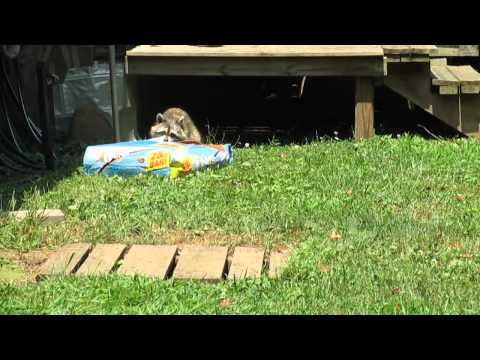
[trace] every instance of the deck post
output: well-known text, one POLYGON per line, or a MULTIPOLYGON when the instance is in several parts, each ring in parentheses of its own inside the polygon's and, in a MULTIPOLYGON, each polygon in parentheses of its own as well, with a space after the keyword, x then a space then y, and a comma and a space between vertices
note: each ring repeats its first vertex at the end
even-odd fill
POLYGON ((374 88, 373 79, 359 77, 355 79, 355 129, 354 136, 356 140, 372 138, 375 134, 374 123, 374 88))

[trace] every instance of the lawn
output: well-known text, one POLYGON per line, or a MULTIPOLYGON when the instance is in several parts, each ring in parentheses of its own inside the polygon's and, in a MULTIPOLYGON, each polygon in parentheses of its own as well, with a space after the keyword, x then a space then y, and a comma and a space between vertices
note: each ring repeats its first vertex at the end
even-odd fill
POLYGON ((364 142, 320 141, 301 146, 259 146, 235 150, 235 161, 232 166, 172 181, 144 176, 127 179, 84 176, 78 163, 30 185, 2 186, 1 208, 21 209, 60 208, 66 213, 66 220, 63 224, 45 227, 30 221, 15 224, 0 214, 0 251, 20 257, 25 254, 52 250, 64 244, 77 241, 137 244, 191 243, 264 246, 269 249, 288 247, 294 249, 290 262, 280 278, 249 280, 216 284, 182 281, 157 281, 139 277, 129 278, 114 274, 100 278, 82 279, 56 277, 37 283, 2 282, 0 286, 0 314, 471 314, 480 312, 480 260, 478 256, 480 225, 480 147, 476 140, 427 141, 420 138, 406 136, 398 139, 379 137, 364 142))

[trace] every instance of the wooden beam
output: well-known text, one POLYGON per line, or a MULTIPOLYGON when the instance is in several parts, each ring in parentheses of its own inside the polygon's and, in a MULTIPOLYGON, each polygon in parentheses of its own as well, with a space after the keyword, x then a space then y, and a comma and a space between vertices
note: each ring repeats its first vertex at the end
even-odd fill
POLYGON ((210 57, 150 57, 132 56, 128 58, 126 71, 128 75, 156 75, 165 76, 169 75, 198 76, 341 76, 354 77, 358 76, 369 77, 379 77, 384 76, 384 57, 296 57, 283 58, 275 57, 232 57, 228 58, 210 57))
POLYGON ((366 78, 357 78, 355 84, 356 88, 355 97, 355 139, 367 139, 373 137, 375 132, 374 127, 374 88, 372 79, 366 78))
POLYGON ((409 45, 382 45, 385 54, 390 55, 410 54, 411 52, 411 46, 409 45))
POLYGON ((445 85, 443 86, 439 86, 438 88, 440 96, 441 95, 457 95, 459 91, 459 87, 454 85, 445 85))
POLYGON ((389 55, 385 58, 387 58, 387 62, 390 63, 397 63, 401 62, 401 58, 400 55, 389 55))
POLYGON ((401 57, 401 61, 402 63, 409 62, 430 62, 430 58, 427 54, 426 56, 420 55, 409 55, 407 56, 403 56, 401 57))
POLYGON ((412 54, 418 54, 429 55, 433 53, 437 50, 437 46, 435 45, 411 45, 412 50, 412 54))
POLYGON ((385 54, 390 55, 429 55, 436 51, 437 47, 434 45, 382 45, 385 54))
POLYGON ((433 58, 430 60, 431 66, 446 66, 448 65, 447 58, 433 58))
POLYGON ((480 92, 480 86, 478 85, 461 84, 461 93, 464 94, 479 94, 480 92))

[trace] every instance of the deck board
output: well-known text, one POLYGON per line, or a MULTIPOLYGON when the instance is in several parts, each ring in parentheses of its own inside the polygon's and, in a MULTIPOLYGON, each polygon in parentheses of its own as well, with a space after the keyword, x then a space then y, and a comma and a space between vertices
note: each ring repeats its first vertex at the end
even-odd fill
POLYGON ((480 83, 480 73, 476 72, 474 68, 470 66, 449 66, 449 69, 458 80, 463 84, 472 84, 479 85, 480 83))
POLYGON ((141 45, 127 52, 128 57, 144 56, 153 57, 367 57, 372 56, 374 57, 383 56, 383 50, 381 46, 377 45, 225 45, 217 47, 196 46, 188 45, 141 45))
POLYGON ((441 86, 442 85, 480 85, 480 75, 473 67, 469 66, 457 66, 439 65, 431 66, 432 82, 433 85, 441 86))
POLYGON ((382 45, 385 55, 430 55, 434 53, 438 48, 434 45, 382 45))

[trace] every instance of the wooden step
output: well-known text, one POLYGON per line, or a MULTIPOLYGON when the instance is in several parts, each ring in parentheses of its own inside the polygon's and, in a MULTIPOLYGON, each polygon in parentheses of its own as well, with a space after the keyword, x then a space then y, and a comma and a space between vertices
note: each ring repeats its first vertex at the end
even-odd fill
POLYGON ((116 270, 119 274, 134 276, 139 275, 164 280, 171 276, 175 279, 190 280, 201 280, 213 282, 222 281, 226 275, 228 280, 239 280, 247 278, 257 278, 261 276, 264 266, 264 261, 267 260, 268 276, 278 277, 286 264, 289 255, 288 251, 270 253, 270 257, 265 258, 265 248, 238 247, 234 249, 230 270, 227 265, 228 247, 186 246, 178 253, 177 246, 137 245, 133 245, 127 252, 127 246, 119 244, 99 244, 95 246, 81 243, 66 245, 50 256, 39 272, 37 279, 43 279, 46 275, 59 274, 85 276, 104 275, 116 270))
POLYGON ((181 251, 178 262, 173 275, 174 279, 195 280, 201 280, 213 282, 222 280, 226 266, 228 249, 227 247, 212 247, 186 246, 181 251))
POLYGON ((260 277, 262 270, 264 259, 265 253, 264 249, 253 248, 243 247, 236 247, 234 253, 229 271, 228 278, 230 280, 235 280, 247 278, 256 278, 260 277))
POLYGON ((125 251, 126 247, 125 245, 117 244, 99 244, 94 247, 90 254, 85 261, 80 267, 76 274, 81 276, 98 275, 107 274, 111 272, 117 262, 125 251))
POLYGON ((431 66, 432 85, 437 86, 440 94, 443 95, 454 95, 460 92, 463 94, 480 94, 480 74, 472 66, 452 66, 435 62, 431 66))
POLYGON ((162 279, 162 280, 166 279, 169 272, 174 264, 177 248, 176 246, 165 246, 143 245, 133 245, 125 257, 122 264, 118 270, 118 273, 128 275, 139 275, 162 279))
POLYGON ((283 270, 287 264, 289 254, 288 250, 284 252, 275 252, 270 255, 269 268, 269 276, 273 278, 280 276, 283 270))
POLYGON ((38 274, 40 277, 62 274, 67 275, 72 274, 87 256, 92 246, 91 244, 79 243, 74 244, 70 244, 62 247, 51 256, 47 260, 41 267, 38 274))
MULTIPOLYGON (((434 64, 420 64, 417 66, 404 66, 401 64, 390 64, 388 71, 388 75, 383 81, 384 85, 413 103, 422 109, 456 130, 465 134, 473 133, 479 131, 480 120, 479 116, 480 100, 480 96, 476 95, 448 96, 444 96, 441 92, 440 86, 456 87, 458 91, 466 92, 470 85, 457 78, 455 68, 452 73, 449 66, 436 62, 434 64), (433 86, 439 86, 438 92, 433 86), (437 68, 434 67, 432 72, 432 66, 440 66, 437 68), (434 82, 442 85, 433 85, 434 82)), ((469 79, 470 83, 475 87, 480 85, 475 85, 477 75, 473 79, 469 79)))

